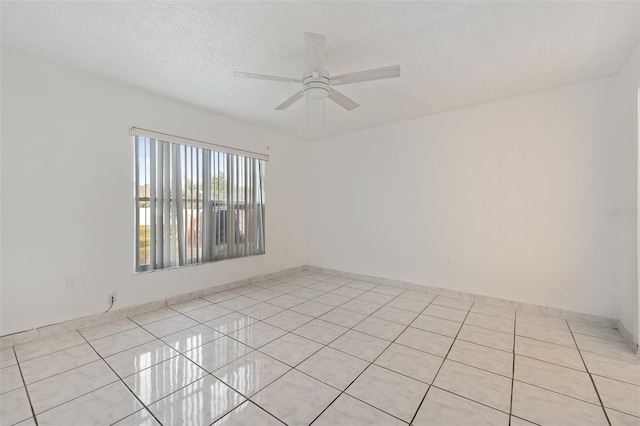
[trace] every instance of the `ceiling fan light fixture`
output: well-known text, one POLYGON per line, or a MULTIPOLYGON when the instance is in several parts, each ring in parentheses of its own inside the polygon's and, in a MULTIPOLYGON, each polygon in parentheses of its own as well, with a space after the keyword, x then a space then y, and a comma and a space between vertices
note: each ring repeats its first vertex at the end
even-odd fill
POLYGON ((330 90, 329 79, 326 77, 320 77, 312 75, 303 79, 302 93, 306 96, 308 100, 323 100, 329 96, 330 90))
POLYGON ((312 100, 322 100, 328 97, 330 91, 323 87, 308 87, 310 88, 306 88, 303 92, 307 97, 307 99, 312 100))

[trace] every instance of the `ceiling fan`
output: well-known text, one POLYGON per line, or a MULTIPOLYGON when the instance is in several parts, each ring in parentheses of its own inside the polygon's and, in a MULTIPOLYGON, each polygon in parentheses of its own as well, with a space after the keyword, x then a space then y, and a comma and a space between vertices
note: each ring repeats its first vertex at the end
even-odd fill
POLYGON ((401 72, 399 65, 395 65, 339 75, 331 77, 324 67, 326 55, 326 37, 320 34, 304 32, 305 46, 305 59, 307 63, 307 69, 302 79, 284 77, 244 72, 234 72, 235 77, 269 80, 291 83, 302 83, 301 89, 292 96, 276 107, 275 110, 284 110, 305 96, 309 99, 316 99, 320 100, 328 98, 348 111, 358 108, 359 104, 334 88, 334 86, 382 79, 399 77, 401 72))

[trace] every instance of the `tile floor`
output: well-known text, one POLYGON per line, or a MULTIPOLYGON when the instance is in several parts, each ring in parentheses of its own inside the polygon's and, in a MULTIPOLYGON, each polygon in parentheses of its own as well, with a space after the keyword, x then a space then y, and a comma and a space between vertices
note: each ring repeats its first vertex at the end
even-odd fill
POLYGON ((640 425, 640 361, 615 330, 451 298, 303 271, 48 339, 1 350, 1 425, 77 425, 287 425, 509 425, 640 425))

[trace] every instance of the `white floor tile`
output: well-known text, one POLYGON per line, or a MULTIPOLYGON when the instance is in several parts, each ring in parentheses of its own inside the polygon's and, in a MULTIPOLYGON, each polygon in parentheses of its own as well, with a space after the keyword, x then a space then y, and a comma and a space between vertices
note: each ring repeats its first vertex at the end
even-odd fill
POLYGON ((552 328, 553 327, 547 328, 527 326, 517 322, 516 327, 516 335, 522 336, 538 340, 574 348, 576 347, 572 334, 568 329, 552 328))
POLYGON ((411 324, 411 326, 417 328, 439 334, 445 335, 451 337, 456 337, 462 325, 462 323, 426 315, 419 315, 411 324))
POLYGON ((344 309, 340 308, 337 308, 333 310, 328 312, 320 317, 320 319, 345 327, 349 328, 353 327, 367 317, 367 315, 362 314, 344 309))
POLYGON ((405 330, 406 326, 379 318, 371 316, 367 318, 355 326, 353 329, 376 337, 391 341, 395 339, 405 330))
POLYGON ((466 324, 473 325, 475 326, 512 334, 514 333, 514 320, 505 318, 501 318, 482 314, 475 312, 469 312, 464 322, 466 324))
POLYGON ((133 321, 139 325, 144 325, 153 322, 165 319, 179 314, 178 312, 169 308, 166 307, 159 309, 134 315, 129 317, 133 321))
POLYGON ((0 350, 0 368, 4 368, 12 365, 16 365, 17 363, 13 347, 8 347, 10 348, 5 348, 0 350))
POLYGON ((405 346, 394 343, 387 349, 376 359, 375 364, 427 383, 431 384, 444 360, 444 358, 440 357, 405 346))
POLYGON ((487 304, 478 303, 474 303, 472 307, 471 306, 471 311, 491 316, 494 316, 509 319, 515 319, 516 315, 515 309, 506 308, 487 304))
POLYGON ((238 294, 230 291, 224 291, 216 293, 210 295, 204 296, 201 298, 203 299, 213 303, 218 303, 231 299, 238 297, 238 294))
POLYGON ((232 310, 223 307, 215 304, 211 304, 206 306, 193 310, 186 312, 184 315, 189 318, 198 322, 203 323, 207 322, 226 315, 232 313, 232 310))
POLYGON ((171 305, 169 305, 169 308, 174 310, 177 312, 184 313, 200 308, 211 305, 211 302, 200 298, 197 298, 190 300, 171 305))
POLYGON ((80 333, 89 341, 95 340, 112 335, 128 330, 138 327, 139 326, 128 318, 124 318, 106 323, 79 329, 80 333))
POLYGON ((223 336, 222 334, 212 329, 205 325, 201 324, 163 337, 162 340, 174 349, 180 352, 186 352, 204 344, 212 341, 223 336))
POLYGON ((636 426, 640 425, 640 417, 633 416, 610 409, 607 409, 607 415, 610 421, 612 426, 636 426))
POLYGON ((165 343, 159 340, 155 340, 144 344, 105 358, 105 360, 118 375, 123 378, 150 367, 178 355, 178 352, 165 343))
POLYGON ((406 422, 410 422, 416 412, 429 385, 375 365, 371 365, 345 392, 350 395, 374 406, 406 422))
POLYGON ((120 381, 93 391, 43 413, 37 417, 39 425, 57 425, 82 426, 104 424, 110 424, 124 418, 141 409, 142 405, 120 381))
POLYGON ((457 336, 458 339, 498 349, 509 352, 513 352, 514 342, 514 333, 505 333, 464 323, 457 336))
POLYGON ((437 295, 429 293, 412 290, 407 290, 398 296, 400 297, 423 302, 430 303, 437 297, 437 295))
POLYGON ((423 302, 423 301, 407 299, 400 296, 389 302, 386 306, 392 307, 409 311, 417 313, 420 313, 428 306, 429 302, 423 302))
POLYGON ((242 404, 226 415, 213 424, 213 426, 245 426, 249 425, 264 426, 282 426, 282 423, 274 417, 251 402, 247 401, 242 404))
POLYGON ((292 370, 252 397, 252 401, 289 425, 302 425, 310 423, 339 395, 339 391, 307 375, 295 370, 292 370))
POLYGON ((279 338, 260 348, 260 351, 293 367, 297 365, 323 347, 320 344, 295 334, 289 333, 279 338))
POLYGON ((229 363, 252 351, 252 348, 226 336, 200 346, 190 351, 185 352, 184 355, 202 368, 209 372, 212 372, 229 363))
POLYGON ((106 357, 142 344, 152 341, 157 338, 142 328, 138 327, 133 329, 132 329, 97 340, 91 342, 91 346, 103 357, 106 357))
POLYGON ((374 360, 389 346, 390 342, 367 334, 352 330, 350 330, 331 343, 329 346, 370 362, 374 360))
POLYGON ((308 301, 290 308, 293 311, 314 317, 318 317, 328 312, 333 309, 333 306, 321 303, 311 300, 308 301))
POLYGON ((383 305, 368 302, 354 299, 340 306, 342 307, 340 308, 366 315, 370 315, 382 307, 383 305))
POLYGON ((314 317, 303 314, 293 311, 289 310, 285 310, 264 320, 265 323, 269 324, 288 331, 292 331, 305 324, 315 319, 314 317))
POLYGON ((247 308, 240 311, 240 312, 253 318, 259 320, 263 320, 284 311, 284 308, 279 307, 268 303, 260 303, 247 308))
POLYGON ((484 346, 460 340, 456 340, 447 356, 448 359, 508 377, 512 377, 513 371, 513 354, 484 346))
POLYGON ((550 424, 573 426, 582 426, 586 425, 603 426, 608 425, 602 407, 582 401, 557 393, 524 383, 515 380, 513 392, 512 414, 535 423, 543 425, 550 424))
POLYGON ((257 322, 257 320, 241 313, 235 312, 212 320, 205 323, 206 326, 220 333, 227 334, 227 335, 257 322))
POLYGON ((414 312, 404 310, 387 306, 384 306, 372 314, 373 317, 384 319, 388 321, 395 322, 407 326, 417 317, 417 314, 414 312))
POLYGON ((428 315, 440 318, 458 322, 463 322, 467 315, 467 311, 442 306, 438 305, 431 304, 421 313, 428 315))
POLYGON ((598 405, 599 401, 589 375, 584 372, 522 356, 516 354, 515 363, 515 379, 520 381, 592 403, 598 405))
POLYGON ((339 325, 318 319, 316 319, 300 327, 293 331, 296 334, 321 344, 328 344, 346 332, 348 329, 339 325))
POLYGON ((334 426, 338 425, 353 426, 403 426, 407 424, 386 413, 352 397, 346 394, 342 394, 325 412, 312 424, 315 426, 334 426))
POLYGON ((433 300, 432 304, 468 311, 471 307, 474 301, 470 300, 454 298, 440 295, 433 300))
POLYGON ((325 347, 314 354, 295 368, 323 382, 341 390, 345 389, 360 373, 366 369, 369 363, 365 361, 329 347, 325 347))
POLYGON ((285 334, 286 334, 286 331, 262 322, 258 322, 228 335, 236 340, 253 348, 256 349, 272 341, 285 334))
POLYGON ((206 372, 201 368, 182 355, 178 355, 163 362, 136 373, 123 379, 124 383, 137 395, 144 404, 149 405, 184 387, 206 375, 206 372))
POLYGON ((633 416, 640 417, 640 387, 630 384, 607 378, 598 376, 593 376, 594 381, 603 403, 605 407, 613 409, 633 416))
POLYGON ((625 342, 624 338, 621 334, 619 330, 605 327, 599 327, 592 325, 583 323, 575 322, 569 322, 570 328, 573 333, 583 334, 610 340, 625 342))
POLYGON ((448 360, 446 360, 432 385, 488 406, 507 413, 509 412, 511 388, 511 379, 483 370, 448 360))
POLYGON ((198 325, 198 322, 184 315, 178 315, 169 318, 148 324, 143 327, 144 328, 155 336, 161 338, 198 325))
POLYGON ((24 385, 20 371, 17 365, 13 365, 0 369, 0 393, 4 394, 4 393, 23 387, 24 385))
POLYGON ((114 426, 156 426, 160 425, 147 409, 143 409, 134 413, 115 423, 114 426))
POLYGON ((165 425, 207 425, 212 423, 243 402, 245 398, 211 375, 208 375, 163 398, 149 406, 149 410, 165 425))
POLYGON ((85 343, 86 343, 85 339, 77 332, 72 332, 56 336, 23 344, 17 345, 14 348, 19 362, 23 362, 45 355, 62 350, 85 343))
POLYGON ((427 426, 436 425, 459 426, 476 425, 509 426, 509 414, 499 411, 435 387, 431 387, 412 424, 416 426, 427 426))
POLYGON ((619 342, 581 334, 574 334, 574 337, 577 343, 578 348, 582 351, 592 352, 613 358, 623 362, 633 363, 638 361, 638 356, 633 352, 628 344, 624 342, 619 342))
POLYGON ((22 373, 27 384, 35 382, 46 378, 78 367, 98 360, 99 356, 89 344, 84 343, 80 345, 69 348, 21 363, 22 373))
POLYGON ((357 297, 353 300, 359 300, 377 304, 381 304, 383 305, 389 302, 395 298, 395 296, 368 291, 357 297))
POLYGON ((454 340, 453 338, 437 334, 411 327, 408 327, 396 340, 397 343, 442 357, 446 356, 454 340))
POLYGON ((250 397, 257 392, 287 372, 291 367, 275 359, 257 351, 253 351, 213 372, 213 375, 246 397, 250 397))
POLYGON ((28 388, 31 401, 36 414, 43 412, 68 401, 95 390, 106 385, 117 381, 118 377, 108 366, 104 361, 100 360, 94 362, 45 379, 31 384, 28 388))
POLYGON ((2 419, 3 424, 11 425, 28 419, 33 415, 30 407, 25 388, 22 387, 15 390, 0 394, 0 419, 2 419))
POLYGON ((602 376, 640 386, 640 360, 633 362, 627 362, 607 356, 587 351, 583 351, 582 356, 591 374, 602 376))
POLYGON ((582 371, 586 371, 578 349, 565 346, 519 336, 515 336, 515 351, 517 354, 544 361, 560 365, 582 371))

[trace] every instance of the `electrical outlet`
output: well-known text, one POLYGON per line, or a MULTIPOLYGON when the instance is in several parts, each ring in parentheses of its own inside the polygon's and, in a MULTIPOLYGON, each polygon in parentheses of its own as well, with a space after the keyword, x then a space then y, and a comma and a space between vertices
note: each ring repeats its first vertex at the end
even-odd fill
POLYGON ((448 268, 451 268, 452 266, 452 260, 450 259, 446 259, 446 264, 448 268))
POLYGON ((68 275, 67 278, 67 287, 70 288, 74 288, 78 287, 78 276, 76 275, 68 275))
POLYGON ((115 304, 117 301, 117 293, 115 292, 108 294, 108 303, 110 306, 115 304))

